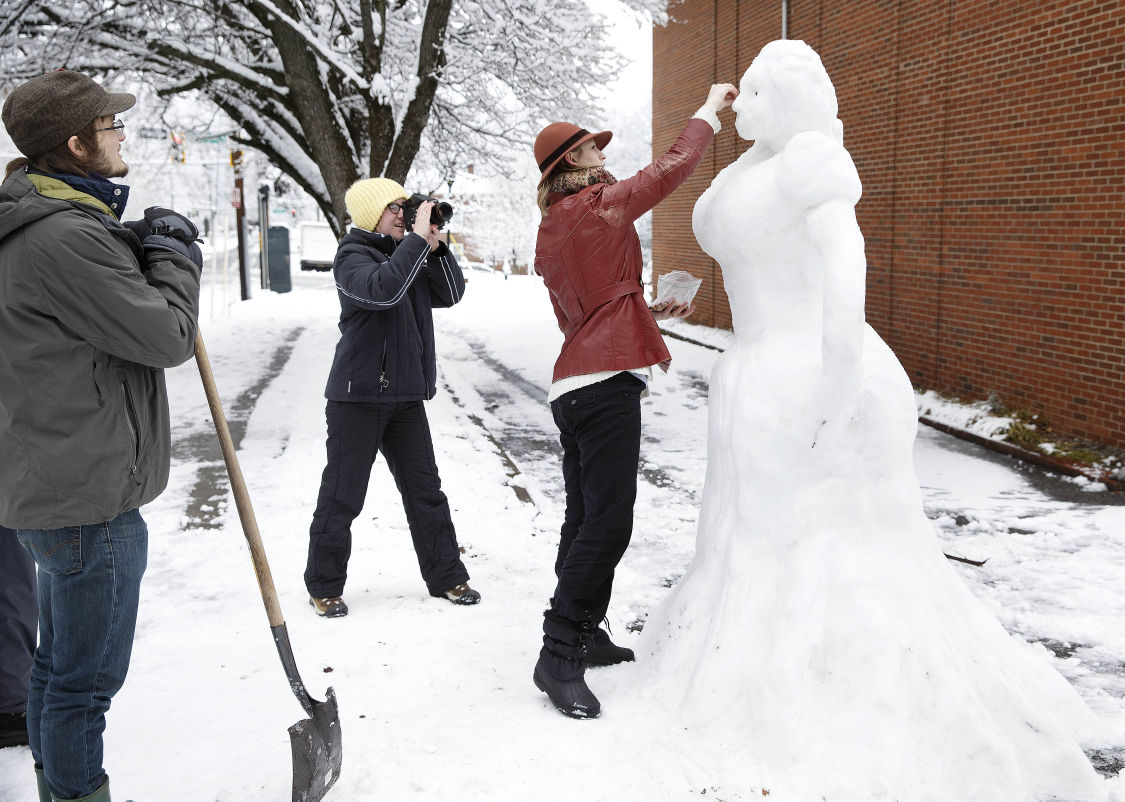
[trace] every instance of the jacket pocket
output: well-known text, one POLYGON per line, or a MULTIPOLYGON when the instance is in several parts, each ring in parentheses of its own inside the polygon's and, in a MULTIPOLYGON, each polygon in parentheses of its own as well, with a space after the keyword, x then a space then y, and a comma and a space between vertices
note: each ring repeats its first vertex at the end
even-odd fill
POLYGON ((58 529, 31 529, 17 530, 17 540, 30 551, 39 568, 49 574, 55 575, 74 574, 82 569, 82 563, 80 527, 66 527, 58 529))
POLYGON ((132 463, 129 469, 130 473, 138 484, 137 478, 142 446, 141 431, 132 395, 127 382, 123 380, 121 384, 122 388, 123 410, 132 441, 132 463))

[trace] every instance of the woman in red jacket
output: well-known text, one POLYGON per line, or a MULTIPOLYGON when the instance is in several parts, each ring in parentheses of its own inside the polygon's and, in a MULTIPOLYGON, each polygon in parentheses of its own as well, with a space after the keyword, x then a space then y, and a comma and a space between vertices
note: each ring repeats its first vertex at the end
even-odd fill
POLYGON ((631 538, 640 446, 640 403, 655 365, 667 370, 671 358, 655 321, 691 315, 695 308, 684 303, 653 312, 642 295, 642 254, 633 223, 691 176, 720 127, 717 112, 729 106, 738 93, 733 84, 717 84, 667 153, 627 180, 617 181, 604 167, 603 151, 613 133, 593 133, 563 121, 550 124, 537 137, 533 150, 541 173, 539 204, 543 217, 538 233, 535 267, 546 283, 564 340, 548 397, 562 442, 566 510, 555 568, 558 579, 550 609, 545 612, 543 646, 532 678, 561 713, 578 719, 599 716, 600 704, 584 681, 586 665, 608 665, 634 659, 632 650, 614 645, 599 624, 608 609, 614 572, 631 538))

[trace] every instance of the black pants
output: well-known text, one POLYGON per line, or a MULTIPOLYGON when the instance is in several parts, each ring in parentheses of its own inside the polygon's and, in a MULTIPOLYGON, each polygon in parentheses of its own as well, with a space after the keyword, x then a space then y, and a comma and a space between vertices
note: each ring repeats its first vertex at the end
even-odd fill
POLYGON ((351 549, 351 524, 362 510, 376 455, 382 453, 401 495, 421 573, 430 593, 436 596, 468 580, 468 574, 462 562, 446 496, 442 490, 423 401, 392 404, 377 404, 328 401, 326 408, 327 430, 327 460, 310 531, 309 555, 304 578, 310 595, 318 598, 342 596, 351 549))
POLYGON ((18 541, 14 530, 0 526, 0 714, 24 713, 27 705, 30 675, 36 643, 38 615, 36 574, 36 564, 26 549, 18 541))
POLYGON ((562 446, 566 507, 555 571, 558 578, 552 611, 567 620, 599 621, 608 609, 615 569, 630 542, 637 487, 641 426, 640 395, 645 383, 631 374, 623 372, 601 382, 566 393, 551 403, 562 446))

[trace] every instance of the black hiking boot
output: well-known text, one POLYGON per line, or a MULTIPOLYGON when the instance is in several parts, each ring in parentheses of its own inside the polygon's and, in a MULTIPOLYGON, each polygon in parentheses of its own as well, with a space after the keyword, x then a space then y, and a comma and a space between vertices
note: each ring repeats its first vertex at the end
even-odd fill
POLYGON ((446 599, 456 605, 473 605, 478 604, 481 600, 481 594, 466 583, 462 583, 444 592, 440 597, 446 599))
POLYGON ((343 617, 348 614, 348 607, 340 596, 322 598, 310 597, 310 603, 317 615, 327 618, 343 617))
POLYGON ((619 646, 613 643, 608 632, 604 628, 599 627, 592 632, 592 638, 586 653, 586 662, 588 666, 596 666, 600 667, 635 661, 635 656, 633 650, 626 647, 619 646))

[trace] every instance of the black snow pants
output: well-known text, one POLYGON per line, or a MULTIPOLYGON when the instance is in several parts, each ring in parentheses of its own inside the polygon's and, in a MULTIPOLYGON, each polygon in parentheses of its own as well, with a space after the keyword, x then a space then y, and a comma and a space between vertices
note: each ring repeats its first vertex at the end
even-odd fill
POLYGON ((442 490, 423 401, 391 403, 326 402, 327 458, 310 532, 308 560, 304 578, 309 594, 317 599, 343 595, 352 543, 351 525, 363 507, 376 454, 382 453, 401 495, 421 573, 431 595, 439 596, 470 578, 462 562, 446 496, 442 490))
POLYGON ((548 618, 572 624, 585 631, 602 619, 608 609, 615 570, 631 539, 637 484, 641 429, 640 396, 645 383, 626 371, 602 381, 564 394, 551 403, 563 450, 563 470, 566 506, 555 570, 558 580, 548 618))

